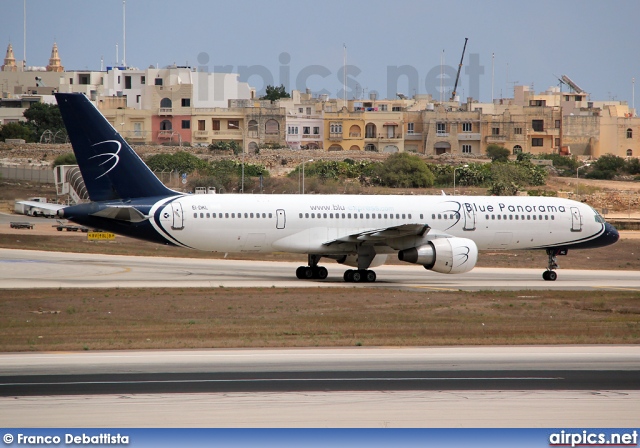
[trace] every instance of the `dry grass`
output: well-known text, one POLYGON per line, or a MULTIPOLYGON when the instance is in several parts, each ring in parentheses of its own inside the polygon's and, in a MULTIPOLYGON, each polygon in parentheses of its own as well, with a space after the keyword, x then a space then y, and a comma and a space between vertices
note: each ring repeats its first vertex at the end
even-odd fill
POLYGON ((640 342, 640 292, 579 291, 557 292, 414 292, 367 289, 324 290, 320 289, 218 289, 155 289, 77 290, 4 290, 0 299, 0 351, 23 351, 240 347, 379 346, 412 346, 478 344, 634 344, 640 342))

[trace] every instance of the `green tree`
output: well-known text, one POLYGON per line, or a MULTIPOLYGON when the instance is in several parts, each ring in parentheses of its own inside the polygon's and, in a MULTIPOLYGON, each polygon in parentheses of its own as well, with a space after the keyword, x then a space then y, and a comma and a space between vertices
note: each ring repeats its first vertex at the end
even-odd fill
POLYGON ((605 154, 591 164, 591 168, 585 175, 586 178, 599 179, 612 179, 626 168, 626 160, 620 157, 610 154, 605 154))
POLYGON ((27 142, 35 142, 35 135, 33 129, 27 125, 23 123, 17 122, 11 122, 13 123, 8 123, 0 127, 0 141, 3 141, 7 139, 23 139, 27 142))
POLYGON ((280 86, 276 87, 269 85, 266 88, 266 94, 259 99, 266 100, 275 101, 281 98, 290 98, 290 95, 286 91, 284 85, 281 84, 280 86))
POLYGON ((23 114, 27 121, 28 124, 35 132, 38 139, 46 129, 55 134, 58 130, 64 130, 65 128, 58 106, 44 103, 33 103, 23 114))
POLYGON ((486 153, 488 157, 493 161, 491 162, 497 162, 501 163, 503 162, 507 162, 510 154, 510 151, 506 148, 503 147, 496 144, 491 144, 487 146, 486 153))
POLYGON ((152 171, 175 171, 179 173, 185 173, 189 174, 197 170, 204 171, 208 171, 212 168, 208 163, 191 154, 183 151, 180 151, 172 154, 159 154, 149 157, 146 161, 146 163, 152 171))
POLYGON ((63 165, 77 165, 77 161, 74 153, 66 153, 56 157, 53 163, 53 167, 55 168, 56 166, 63 165))
POLYGON ((377 166, 372 183, 390 187, 407 188, 425 188, 433 186, 435 178, 428 166, 420 157, 406 153, 397 153, 392 155, 383 163, 377 166))

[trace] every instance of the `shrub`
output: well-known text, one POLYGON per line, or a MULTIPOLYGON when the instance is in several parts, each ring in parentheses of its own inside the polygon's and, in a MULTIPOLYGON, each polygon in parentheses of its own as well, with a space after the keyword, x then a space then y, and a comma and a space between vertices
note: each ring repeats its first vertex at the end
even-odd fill
POLYGON ((510 151, 506 148, 495 144, 491 144, 487 146, 486 153, 489 158, 494 162, 498 162, 499 163, 503 162, 507 162, 510 154, 510 151))
POLYGON ((67 153, 59 156, 54 159, 53 166, 54 168, 60 165, 77 165, 77 161, 74 153, 67 153))

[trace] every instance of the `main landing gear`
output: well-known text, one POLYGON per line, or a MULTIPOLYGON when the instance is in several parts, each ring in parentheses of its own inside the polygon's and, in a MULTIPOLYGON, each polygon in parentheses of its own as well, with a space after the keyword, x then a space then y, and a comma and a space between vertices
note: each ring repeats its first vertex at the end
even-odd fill
POLYGON ((548 257, 548 264, 547 269, 542 276, 545 281, 555 281, 557 278, 557 274, 554 270, 558 268, 557 259, 557 255, 566 255, 567 251, 566 250, 552 249, 548 249, 546 250, 548 257))
POLYGON ((296 277, 299 279, 318 279, 322 280, 327 278, 328 272, 326 268, 318 265, 321 257, 317 255, 308 254, 308 266, 301 266, 296 269, 296 277))
MULTIPOLYGON (((301 266, 296 269, 296 278, 304 280, 318 279, 323 280, 327 278, 328 272, 326 268, 322 266, 318 266, 321 257, 318 255, 308 255, 308 266, 301 266)), ((373 270, 365 269, 358 269, 356 270, 350 269, 344 272, 344 282, 355 282, 353 283, 367 282, 371 283, 376 281, 377 276, 373 270)))
POLYGON ((299 279, 326 279, 328 275, 328 272, 326 268, 321 266, 301 266, 296 269, 296 277, 299 279))
POLYGON ((352 282, 356 283, 361 282, 376 282, 376 273, 372 270, 365 269, 359 270, 361 269, 355 270, 350 269, 345 272, 343 277, 345 282, 352 282))

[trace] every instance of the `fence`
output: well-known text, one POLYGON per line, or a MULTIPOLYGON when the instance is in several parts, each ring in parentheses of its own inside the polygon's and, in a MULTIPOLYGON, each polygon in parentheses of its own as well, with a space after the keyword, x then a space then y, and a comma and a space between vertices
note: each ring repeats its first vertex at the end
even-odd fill
POLYGON ((49 167, 40 167, 40 168, 24 166, 0 166, 0 177, 5 180, 20 180, 44 183, 54 183, 54 177, 53 170, 49 167))

